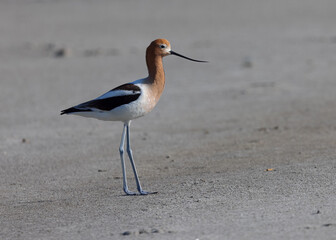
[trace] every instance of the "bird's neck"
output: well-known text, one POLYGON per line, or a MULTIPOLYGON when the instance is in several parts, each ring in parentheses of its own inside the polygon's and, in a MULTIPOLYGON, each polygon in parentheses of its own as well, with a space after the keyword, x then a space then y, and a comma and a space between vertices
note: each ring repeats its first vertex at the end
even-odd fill
POLYGON ((148 56, 147 54, 146 59, 146 61, 148 70, 149 78, 150 79, 153 81, 164 81, 164 71, 163 67, 162 58, 161 56, 148 56))
POLYGON ((155 56, 148 54, 146 56, 146 60, 148 71, 149 76, 148 77, 148 83, 152 85, 153 88, 155 88, 156 93, 159 98, 164 88, 165 82, 165 76, 163 67, 162 58, 161 56, 155 56))

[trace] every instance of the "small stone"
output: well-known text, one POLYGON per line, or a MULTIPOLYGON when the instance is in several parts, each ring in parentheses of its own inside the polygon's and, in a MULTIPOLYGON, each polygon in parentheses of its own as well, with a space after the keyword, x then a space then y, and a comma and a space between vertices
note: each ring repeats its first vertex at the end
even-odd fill
POLYGON ((158 233, 161 232, 157 229, 153 228, 151 231, 151 233, 158 233))
POLYGON ((317 210, 317 211, 313 213, 313 215, 322 213, 319 211, 321 210, 317 210))
POLYGON ((126 236, 131 235, 131 232, 130 231, 126 231, 124 232, 120 235, 126 236))
POLYGON ((139 234, 148 234, 148 231, 144 229, 140 229, 139 232, 139 234))
POLYGON ((61 58, 66 57, 70 55, 70 49, 66 48, 59 48, 61 49, 57 49, 54 53, 54 57, 59 58, 61 58))

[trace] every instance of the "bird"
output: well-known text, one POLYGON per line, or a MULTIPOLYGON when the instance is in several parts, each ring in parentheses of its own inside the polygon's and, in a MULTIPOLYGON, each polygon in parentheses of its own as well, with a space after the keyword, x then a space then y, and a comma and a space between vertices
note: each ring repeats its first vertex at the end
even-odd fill
POLYGON ((123 178, 123 190, 126 195, 145 195, 158 193, 143 190, 141 186, 135 164, 130 142, 130 125, 132 120, 139 118, 152 111, 155 106, 158 102, 165 86, 165 75, 162 60, 163 56, 174 55, 196 62, 208 62, 187 57, 171 50, 171 45, 169 41, 165 39, 156 39, 150 43, 146 50, 146 61, 148 72, 148 76, 138 80, 121 85, 92 100, 74 106, 61 111, 61 115, 65 114, 75 115, 107 121, 119 121, 124 122, 119 150, 121 162, 123 178), (137 188, 138 193, 129 190, 127 182, 124 155, 125 138, 126 140, 126 150, 131 164, 137 188))

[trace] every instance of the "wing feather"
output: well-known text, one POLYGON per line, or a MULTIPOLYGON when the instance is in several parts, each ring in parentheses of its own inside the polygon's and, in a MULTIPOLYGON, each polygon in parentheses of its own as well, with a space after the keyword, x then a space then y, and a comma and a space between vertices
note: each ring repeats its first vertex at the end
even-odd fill
POLYGON ((115 108, 132 102, 138 99, 141 94, 141 88, 136 85, 129 83, 117 87, 95 99, 61 111, 61 115, 66 114, 77 112, 87 112, 96 110, 101 111, 109 111, 115 108))

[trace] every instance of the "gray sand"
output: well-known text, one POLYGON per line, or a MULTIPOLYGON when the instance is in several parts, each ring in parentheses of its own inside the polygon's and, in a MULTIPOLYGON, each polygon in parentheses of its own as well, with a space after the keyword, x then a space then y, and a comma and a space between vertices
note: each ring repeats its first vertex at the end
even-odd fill
MULTIPOLYGON (((124 1, 9 0, 0 2, 0 188, 0 239, 270 239, 335 239, 336 233, 335 151, 336 137, 336 2, 332 0, 295 0, 179 1, 124 1), (122 190, 122 177, 118 149, 123 123, 59 115, 60 110, 93 98, 125 82, 147 76, 144 59, 145 49, 152 40, 161 37, 170 40, 173 50, 193 58, 209 60, 208 64, 194 63, 171 55, 164 59, 166 75, 166 89, 156 109, 148 115, 133 122, 131 130, 135 159, 144 189, 159 194, 146 196, 125 196, 122 190)), ((129 171, 130 189, 135 189, 133 176, 129 171)))

